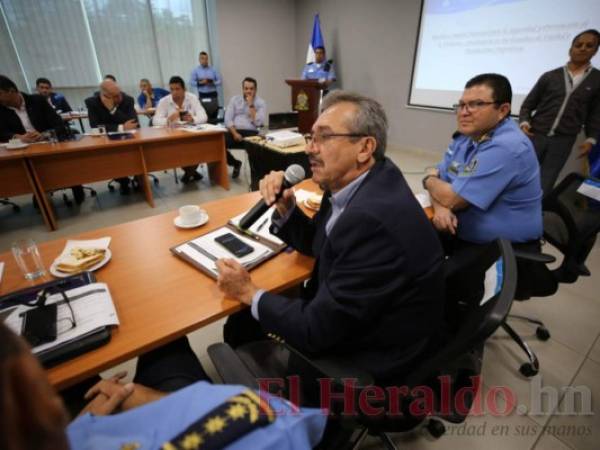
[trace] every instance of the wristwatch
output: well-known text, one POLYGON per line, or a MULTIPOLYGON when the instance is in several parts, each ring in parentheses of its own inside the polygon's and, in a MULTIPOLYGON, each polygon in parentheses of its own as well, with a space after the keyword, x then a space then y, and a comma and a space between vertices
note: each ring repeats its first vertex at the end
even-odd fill
POLYGON ((427 174, 422 180, 422 185, 425 190, 427 190, 426 183, 428 178, 433 177, 439 178, 438 177, 438 176, 434 174, 427 174))

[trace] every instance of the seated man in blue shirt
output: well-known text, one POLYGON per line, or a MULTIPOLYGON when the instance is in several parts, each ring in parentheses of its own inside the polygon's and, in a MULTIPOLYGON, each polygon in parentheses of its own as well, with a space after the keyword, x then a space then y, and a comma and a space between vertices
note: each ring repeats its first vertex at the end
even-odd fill
MULTIPOLYGON (((0 398, 2 405, 2 420, 0 424, 0 449, 74 450, 136 449, 140 450, 208 448, 250 449, 310 449, 320 441, 327 417, 318 410, 300 409, 285 400, 237 386, 214 385, 198 380, 198 374, 192 373, 188 385, 169 395, 136 383, 121 383, 124 373, 98 383, 86 393, 89 403, 70 425, 68 414, 60 398, 47 381, 45 373, 22 340, 0 322, 0 398)), ((172 346, 157 350, 163 356, 148 367, 148 379, 156 378, 156 370, 161 365, 175 376, 182 367, 173 367, 172 346)), ((187 344, 188 358, 196 358, 187 344)))
POLYGON ((150 108, 155 108, 160 100, 161 99, 170 94, 166 89, 153 87, 148 79, 144 78, 140 80, 139 88, 140 86, 140 93, 137 100, 139 105, 142 110, 146 110, 150 108))
MULTIPOLYGON (((243 94, 232 97, 225 111, 225 125, 229 131, 226 135, 226 145, 227 149, 237 146, 243 145, 243 138, 249 136, 258 135, 258 128, 265 125, 267 114, 265 101, 256 95, 257 89, 257 82, 254 78, 246 77, 242 83, 243 94)), ((242 163, 233 157, 229 150, 227 150, 227 164, 233 167, 232 179, 239 176, 242 163)))
POLYGON ((317 47, 314 49, 315 55, 315 61, 311 63, 306 64, 302 72, 301 79, 313 79, 318 80, 328 86, 336 80, 336 73, 331 60, 325 61, 326 56, 324 47, 317 47))
POLYGON ((48 103, 53 107, 58 114, 73 111, 66 99, 63 95, 59 93, 53 92, 51 83, 49 79, 45 78, 38 78, 36 81, 36 89, 38 93, 42 96, 47 99, 48 103))
POLYGON ((512 92, 508 78, 497 74, 481 74, 467 81, 462 97, 456 107, 458 130, 448 148, 442 162, 423 179, 423 185, 429 192, 434 210, 433 225, 443 234, 446 253, 455 257, 456 264, 483 245, 501 237, 516 243, 524 243, 538 240, 542 235, 541 189, 539 165, 531 142, 510 117, 512 92))

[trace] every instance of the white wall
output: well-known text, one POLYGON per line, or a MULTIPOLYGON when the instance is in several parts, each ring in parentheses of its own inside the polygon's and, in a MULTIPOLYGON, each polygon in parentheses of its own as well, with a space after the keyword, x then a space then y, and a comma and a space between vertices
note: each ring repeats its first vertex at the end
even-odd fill
POLYGON ((388 115, 390 126, 390 143, 403 147, 439 152, 444 151, 455 128, 454 115, 449 113, 406 108, 421 5, 421 0, 296 0, 296 72, 301 69, 311 32, 314 14, 319 13, 328 56, 334 59, 338 76, 338 86, 370 96, 381 102, 388 115))
POLYGON ((234 95, 241 93, 241 81, 246 76, 256 77, 258 84, 258 95, 265 99, 269 112, 289 111, 291 107, 290 90, 283 80, 296 76, 295 39, 295 0, 218 0, 216 4, 217 10, 217 44, 219 48, 220 64, 223 80, 223 90, 226 103, 234 95))

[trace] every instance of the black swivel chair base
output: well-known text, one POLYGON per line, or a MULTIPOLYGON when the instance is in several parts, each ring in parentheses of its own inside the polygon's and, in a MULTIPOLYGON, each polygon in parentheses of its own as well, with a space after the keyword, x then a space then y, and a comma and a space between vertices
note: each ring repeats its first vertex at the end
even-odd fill
MULTIPOLYGON (((158 186, 160 182, 157 176, 153 174, 149 173, 148 176, 156 186, 158 186)), ((117 179, 112 179, 108 184, 108 188, 110 192, 114 192, 115 191, 115 187, 114 185, 116 181, 117 183, 117 179)), ((133 177, 135 178, 130 179, 130 182, 134 190, 135 190, 139 189, 139 185, 137 181, 137 178, 133 177)))
POLYGON ((530 362, 523 363, 519 368, 519 372, 526 377, 532 377, 536 375, 539 371, 539 361, 535 353, 531 349, 527 343, 521 338, 511 326, 505 321, 501 326, 526 354, 530 362))
MULTIPOLYGON (((50 196, 53 196, 57 191, 62 191, 62 197, 64 204, 68 207, 72 207, 74 202, 70 198, 65 191, 67 188, 61 189, 50 191, 50 196)), ((92 188, 88 186, 82 186, 83 192, 88 191, 90 197, 97 197, 97 191, 92 188)), ((83 195, 79 200, 75 198, 75 203, 79 204, 83 203, 85 198, 83 195)))
POLYGON ((97 191, 92 188, 88 186, 83 186, 84 191, 89 191, 90 198, 91 197, 96 197, 97 195, 97 191))
POLYGON ((0 205, 12 206, 13 211, 16 212, 20 212, 21 209, 19 205, 6 199, 0 199, 0 205))

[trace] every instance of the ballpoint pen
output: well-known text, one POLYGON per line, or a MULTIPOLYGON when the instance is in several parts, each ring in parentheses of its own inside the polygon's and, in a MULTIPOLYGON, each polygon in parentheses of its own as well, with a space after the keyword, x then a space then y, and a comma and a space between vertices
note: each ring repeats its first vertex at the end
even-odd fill
POLYGON ((265 218, 259 225, 256 230, 257 233, 259 231, 268 223, 269 219, 267 218, 265 218))

